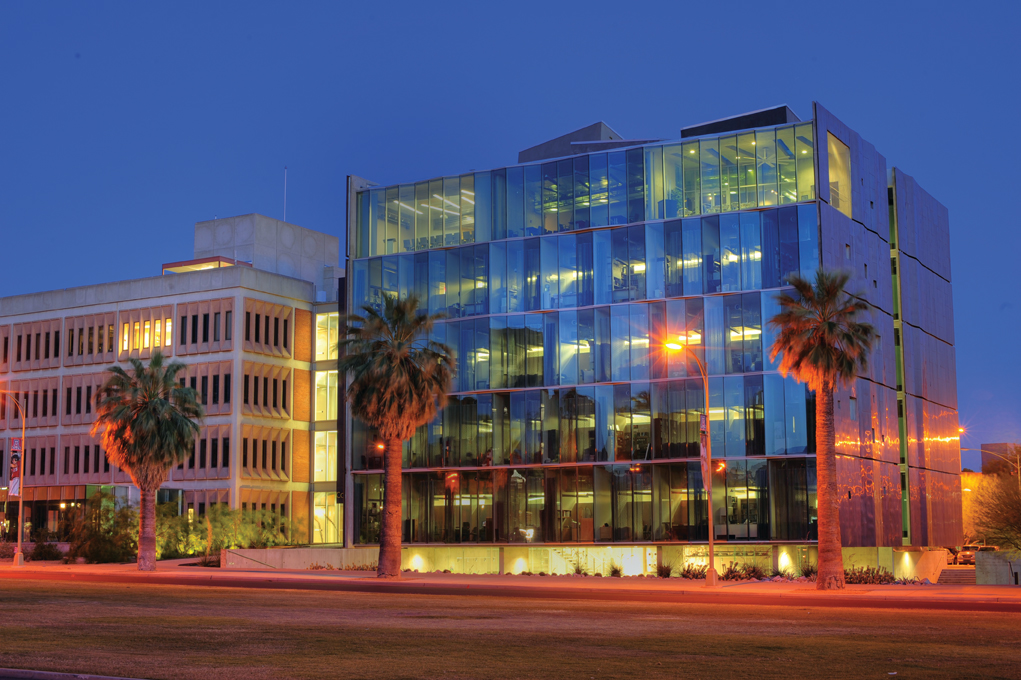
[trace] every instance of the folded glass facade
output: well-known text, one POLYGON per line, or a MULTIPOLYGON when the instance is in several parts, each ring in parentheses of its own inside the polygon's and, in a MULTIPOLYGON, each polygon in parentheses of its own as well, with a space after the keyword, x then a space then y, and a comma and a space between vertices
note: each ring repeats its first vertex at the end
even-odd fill
MULTIPOLYGON (((457 358, 457 374, 448 407, 404 445, 404 541, 414 543, 653 543, 706 541, 708 508, 698 456, 698 421, 705 408, 704 384, 689 354, 665 348, 681 335, 707 367, 714 468, 712 481, 716 539, 734 541, 803 541, 815 539, 814 396, 802 385, 780 376, 768 356, 773 335, 766 322, 778 311, 774 295, 791 273, 813 274, 821 261, 812 122, 722 136, 652 145, 358 192, 352 229, 351 308, 381 307, 385 295, 417 296, 425 310, 444 315, 432 338, 449 346, 457 358)), ((354 420, 351 437, 353 536, 360 543, 377 542, 382 501, 381 453, 375 433, 354 420)))

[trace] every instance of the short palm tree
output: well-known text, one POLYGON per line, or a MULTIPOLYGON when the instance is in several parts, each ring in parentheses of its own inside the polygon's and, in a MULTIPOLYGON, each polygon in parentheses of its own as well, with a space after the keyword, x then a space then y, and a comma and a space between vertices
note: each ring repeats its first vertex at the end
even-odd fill
POLYGON ((156 552, 155 525, 156 492, 167 479, 170 469, 187 458, 193 451, 194 443, 204 411, 197 399, 195 390, 178 384, 176 375, 186 367, 177 361, 166 364, 162 352, 156 351, 152 355, 147 366, 135 358, 131 358, 132 370, 130 374, 119 366, 108 367, 109 376, 96 395, 97 417, 91 429, 91 436, 100 436, 110 462, 129 474, 141 493, 141 508, 137 562, 140 571, 155 571, 156 552))
POLYGON ((780 293, 777 298, 782 311, 768 322, 778 333, 770 352, 771 360, 782 354, 779 370, 784 376, 791 375, 799 382, 805 383, 816 392, 816 438, 818 493, 818 566, 817 589, 839 589, 844 587, 844 576, 836 472, 833 394, 837 385, 852 383, 859 372, 865 370, 874 335, 873 326, 857 321, 870 308, 867 303, 843 292, 851 274, 844 272, 828 272, 821 269, 816 273, 814 285, 795 274, 788 278, 795 290, 794 294, 780 293))
POLYGON ((350 375, 346 396, 354 416, 377 431, 384 445, 384 492, 378 565, 378 577, 399 577, 401 568, 402 508, 402 443, 412 437, 418 427, 431 421, 446 402, 455 368, 448 346, 428 340, 428 335, 438 317, 417 313, 418 301, 414 296, 399 300, 392 296, 386 296, 382 314, 367 306, 363 307, 366 316, 348 316, 344 340, 339 343, 342 354, 339 363, 340 373, 350 375))

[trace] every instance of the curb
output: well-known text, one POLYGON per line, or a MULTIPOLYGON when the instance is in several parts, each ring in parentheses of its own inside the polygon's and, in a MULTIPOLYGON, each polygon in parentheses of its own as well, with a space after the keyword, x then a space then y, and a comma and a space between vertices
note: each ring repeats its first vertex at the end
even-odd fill
POLYGON ((0 668, 0 677, 22 680, 140 680, 137 679, 87 674, 52 672, 33 670, 21 669, 0 668))

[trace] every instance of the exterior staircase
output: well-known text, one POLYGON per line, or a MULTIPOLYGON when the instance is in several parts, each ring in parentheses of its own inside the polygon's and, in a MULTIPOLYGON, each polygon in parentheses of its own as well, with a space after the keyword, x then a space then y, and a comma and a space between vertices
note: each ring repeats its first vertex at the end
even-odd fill
POLYGON ((963 585, 972 585, 976 584, 976 571, 974 566, 955 566, 947 565, 942 571, 938 579, 938 584, 963 585))

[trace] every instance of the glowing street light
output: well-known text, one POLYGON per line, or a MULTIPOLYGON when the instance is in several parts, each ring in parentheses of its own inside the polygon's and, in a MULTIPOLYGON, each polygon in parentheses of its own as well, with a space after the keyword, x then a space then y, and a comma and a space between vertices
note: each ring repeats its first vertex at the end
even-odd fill
MULTIPOLYGON (((706 575, 706 586, 716 586, 718 577, 715 567, 714 554, 714 530, 711 483, 712 462, 709 414, 709 389, 707 373, 701 360, 688 343, 692 340, 700 340, 701 336, 695 333, 678 336, 678 342, 669 342, 664 345, 668 350, 684 350, 690 353, 696 364, 703 380, 705 403, 705 413, 700 416, 701 457, 703 477, 703 484, 707 495, 708 511, 708 541, 709 563, 706 575)), ((725 461, 721 461, 721 472, 725 467, 725 461)))

